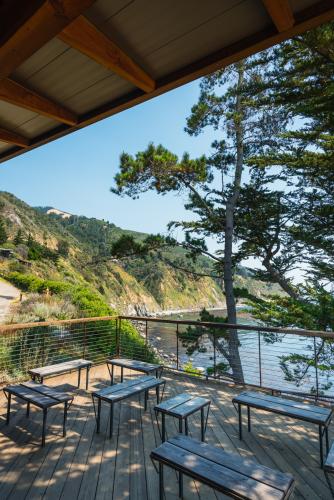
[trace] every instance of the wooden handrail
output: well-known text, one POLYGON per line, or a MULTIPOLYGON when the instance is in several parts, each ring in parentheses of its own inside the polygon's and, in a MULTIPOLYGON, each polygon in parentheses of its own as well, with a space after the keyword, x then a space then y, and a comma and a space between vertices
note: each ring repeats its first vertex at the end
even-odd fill
POLYGON ((62 325, 73 324, 94 322, 101 321, 115 320, 119 318, 118 316, 104 316, 100 317, 88 317, 75 319, 63 320, 54 320, 41 322, 37 322, 23 323, 17 324, 13 323, 4 325, 0 325, 0 333, 7 333, 5 332, 20 330, 29 328, 40 327, 44 327, 62 325))

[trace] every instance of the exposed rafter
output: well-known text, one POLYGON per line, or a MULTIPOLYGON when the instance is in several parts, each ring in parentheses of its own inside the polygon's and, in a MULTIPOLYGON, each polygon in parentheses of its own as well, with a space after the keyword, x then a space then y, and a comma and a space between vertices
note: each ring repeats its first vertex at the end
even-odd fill
MULTIPOLYGON (((49 41, 56 36, 69 24, 93 4, 95 0, 46 0, 40 5, 36 2, 36 9, 27 19, 23 17, 23 22, 5 41, 0 48, 0 79, 6 78, 21 64, 49 41)), ((13 8, 17 8, 16 2, 13 2, 13 8)), ((20 11, 16 13, 20 17, 20 11)), ((28 3, 32 0, 25 0, 28 3)))
POLYGON ((64 42, 120 76, 129 81, 146 92, 150 92, 154 90, 155 86, 154 80, 137 64, 108 37, 94 26, 94 25, 83 16, 80 16, 63 30, 58 37, 64 42))
POLYGON ((285 31, 293 27, 295 21, 292 9, 289 0, 262 0, 265 7, 276 27, 279 32, 285 31))
POLYGON ((29 146, 30 142, 27 138, 17 133, 0 127, 0 141, 1 141, 19 146, 24 147, 24 148, 28 146, 29 146))
POLYGON ((9 79, 0 81, 0 100, 2 100, 10 103, 30 110, 58 121, 71 125, 76 125, 78 122, 77 116, 67 109, 60 105, 13 81, 9 79))

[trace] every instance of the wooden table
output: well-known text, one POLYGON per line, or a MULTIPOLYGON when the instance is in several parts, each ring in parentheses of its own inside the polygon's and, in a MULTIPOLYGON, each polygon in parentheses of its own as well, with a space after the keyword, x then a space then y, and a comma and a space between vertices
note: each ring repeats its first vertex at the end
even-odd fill
POLYGON ((168 415, 177 418, 179 422, 179 432, 182 433, 183 429, 183 420, 184 422, 185 435, 188 435, 188 417, 198 411, 201 411, 201 438, 203 442, 204 440, 211 400, 200 397, 196 397, 186 393, 180 394, 157 405, 154 408, 157 418, 159 413, 161 413, 162 423, 162 432, 161 437, 163 443, 166 439, 165 416, 168 415), (207 413, 205 419, 204 410, 207 406, 207 413))
POLYGON ((113 426, 113 406, 115 403, 131 397, 138 394, 143 393, 145 394, 145 411, 147 408, 147 402, 150 389, 155 388, 156 390, 157 404, 160 400, 160 387, 161 385, 165 386, 166 381, 162 379, 151 376, 143 376, 121 383, 106 387, 98 391, 92 392, 92 398, 97 425, 97 433, 100 433, 101 406, 102 400, 110 405, 109 437, 112 438, 113 426), (95 399, 97 399, 97 412, 96 410, 95 399))
POLYGON ((107 365, 111 380, 111 386, 114 382, 114 366, 117 366, 121 368, 121 382, 123 382, 124 368, 131 370, 138 371, 144 373, 148 375, 155 373, 157 378, 161 378, 163 369, 163 365, 149 363, 137 360, 130 359, 124 358, 116 358, 107 360, 107 365))
POLYGON ((182 499, 183 493, 182 478, 184 474, 195 480, 205 484, 212 488, 233 498, 253 500, 267 500, 272 499, 279 500, 288 499, 293 490, 294 480, 292 476, 263 466, 247 458, 243 458, 238 455, 232 454, 207 444, 180 434, 163 443, 156 449, 151 452, 151 458, 159 463, 159 499, 164 500, 163 465, 169 466, 179 473, 179 495, 182 499))
POLYGON ((239 438, 242 439, 242 414, 241 410, 242 406, 246 406, 248 415, 248 431, 251 430, 250 408, 253 408, 282 415, 288 417, 312 423, 318 425, 319 433, 320 457, 321 468, 323 468, 323 436, 325 433, 327 454, 329 449, 328 427, 331 421, 332 415, 332 409, 325 408, 323 407, 269 395, 259 392, 245 392, 232 399, 232 403, 238 405, 239 423, 239 438))
POLYGON ((67 413, 69 405, 73 400, 73 396, 59 391, 57 389, 33 382, 28 382, 20 384, 8 386, 3 389, 5 395, 7 399, 7 411, 6 424, 8 425, 10 421, 11 397, 13 396, 26 402, 27 402, 27 408, 26 415, 29 416, 31 404, 43 410, 42 442, 42 446, 45 446, 46 424, 48 408, 64 403, 63 431, 63 436, 66 437, 66 425, 67 413))
POLYGON ((92 365, 92 361, 90 361, 83 359, 76 359, 72 360, 47 366, 31 369, 28 371, 34 382, 37 378, 43 385, 44 378, 62 374, 74 371, 78 371, 78 387, 80 387, 81 373, 81 369, 86 369, 86 390, 88 389, 89 377, 89 371, 92 365))

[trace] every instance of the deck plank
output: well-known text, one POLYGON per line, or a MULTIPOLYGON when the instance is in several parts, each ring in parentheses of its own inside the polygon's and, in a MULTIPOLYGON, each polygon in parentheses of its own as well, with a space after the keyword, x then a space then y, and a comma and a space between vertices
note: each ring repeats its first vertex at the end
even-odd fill
MULTIPOLYGON (((54 500, 76 498, 83 500, 119 500, 129 498, 133 500, 155 500, 158 495, 158 477, 149 457, 150 451, 161 443, 154 412, 155 398, 154 390, 150 395, 147 412, 143 407, 143 398, 135 397, 114 405, 114 432, 112 440, 108 437, 109 415, 109 405, 103 405, 100 435, 95 433, 95 422, 90 393, 76 387, 76 372, 50 379, 50 385, 56 387, 71 383, 75 399, 68 416, 67 436, 64 440, 61 435, 62 412, 56 407, 50 410, 48 417, 49 430, 46 448, 40 449, 41 411, 32 408, 30 419, 25 418, 25 405, 17 405, 9 426, 5 426, 6 400, 0 394, 0 500, 54 500)), ((326 499, 331 497, 324 475, 319 466, 317 427, 258 410, 252 412, 252 433, 247 433, 246 412, 244 422, 244 439, 239 442, 237 414, 231 402, 233 397, 245 389, 233 386, 165 372, 163 377, 167 379, 164 399, 186 392, 193 395, 208 398, 212 401, 206 437, 206 441, 237 455, 255 460, 260 464, 285 472, 290 472, 296 478, 296 487, 292 499, 326 499)), ((228 498, 207 487, 185 478, 185 499, 214 500, 228 498)), ((110 381, 106 365, 91 368, 91 389, 97 390, 110 381)), ((177 499, 177 477, 175 471, 166 469, 165 478, 167 500, 177 499)), ((189 416, 189 434, 197 440, 200 436, 200 413, 189 416)), ((177 419, 165 417, 168 436, 178 433, 177 419)), ((329 427, 331 441, 334 436, 333 425, 329 427)), ((119 371, 115 368, 115 375, 119 377, 119 371)))

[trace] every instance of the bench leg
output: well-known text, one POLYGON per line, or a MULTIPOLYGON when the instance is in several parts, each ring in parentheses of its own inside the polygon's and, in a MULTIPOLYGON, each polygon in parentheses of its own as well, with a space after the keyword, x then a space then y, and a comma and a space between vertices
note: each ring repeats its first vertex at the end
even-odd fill
POLYGON ((112 364, 111 368, 111 372, 110 377, 111 375, 111 380, 110 385, 113 385, 114 381, 114 365, 112 364))
POLYGON ((45 407, 43 410, 43 419, 42 436, 42 447, 46 446, 45 445, 46 429, 47 412, 47 410, 45 407))
POLYGON ((179 433, 182 433, 182 426, 183 428, 182 424, 182 420, 183 419, 179 418, 179 433))
POLYGON ((78 388, 80 388, 81 378, 81 368, 79 368, 78 373, 78 388))
POLYGON ((326 456, 328 455, 329 451, 329 440, 328 431, 328 427, 326 427, 325 430, 326 446, 326 456))
POLYGON ((113 433, 113 405, 111 402, 110 409, 110 413, 109 430, 109 437, 111 440, 113 433))
POLYGON ((247 406, 248 423, 248 432, 252 431, 251 430, 251 423, 250 408, 251 407, 247 406))
POLYGON ((188 420, 186 416, 185 421, 185 435, 188 436, 188 420))
POLYGON ((66 426, 67 416, 68 408, 68 404, 67 400, 64 404, 64 408, 63 425, 63 437, 66 437, 66 426))
POLYGON ((162 442, 165 442, 166 438, 166 430, 165 415, 166 414, 162 413, 162 442))
POLYGON ((320 463, 322 470, 323 468, 323 440, 322 427, 323 426, 319 425, 319 436, 320 454, 320 463))
POLYGON ((10 416, 11 402, 11 393, 8 393, 7 406, 7 407, 6 424, 8 425, 10 420, 10 416))
POLYGON ((100 426, 101 410, 101 400, 102 399, 98 398, 97 415, 97 431, 95 432, 99 433, 100 431, 100 426))
POLYGON ((160 386, 157 386, 156 389, 156 396, 157 404, 159 404, 160 400, 160 386))
POLYGON ((125 368, 121 367, 121 382, 123 382, 124 374, 124 369, 125 368))
POLYGON ((89 376, 90 366, 87 366, 86 371, 86 390, 88 390, 89 378, 89 376))
POLYGON ((239 439, 242 440, 242 411, 241 406, 242 405, 238 404, 238 408, 239 422, 239 439))
POLYGON ((144 409, 146 412, 147 408, 148 396, 148 391, 145 391, 144 396, 144 409))
POLYGON ((204 418, 204 409, 202 406, 201 411, 201 441, 204 442, 205 440, 205 435, 204 418))
POLYGON ((44 380, 44 378, 42 377, 40 377, 40 383, 43 384, 44 380))
POLYGON ((180 472, 178 475, 179 491, 179 498, 183 499, 183 474, 180 472))
POLYGON ((163 464, 159 462, 159 500, 164 500, 164 485, 163 468, 163 464))
POLYGON ((27 402, 26 415, 26 417, 29 417, 30 411, 30 402, 27 402))

